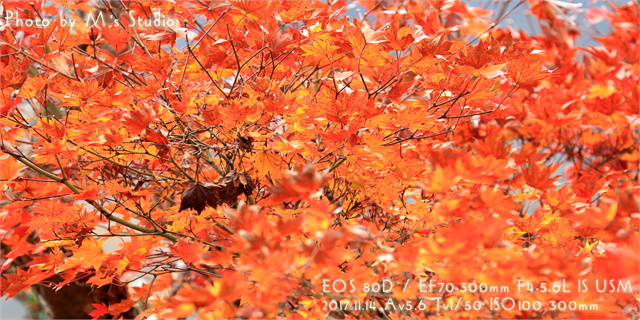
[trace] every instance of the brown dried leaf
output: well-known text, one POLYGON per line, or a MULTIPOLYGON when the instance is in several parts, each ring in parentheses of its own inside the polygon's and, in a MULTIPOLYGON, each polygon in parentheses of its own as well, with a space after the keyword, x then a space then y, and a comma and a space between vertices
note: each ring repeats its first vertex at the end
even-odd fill
POLYGON ((248 197, 253 191, 255 185, 248 173, 244 172, 231 171, 219 180, 221 201, 228 204, 232 205, 237 201, 237 197, 244 193, 248 197))
POLYGON ((179 211, 190 209, 194 209, 200 214, 207 205, 215 208, 220 204, 220 198, 218 190, 219 190, 220 186, 214 183, 202 182, 196 182, 190 184, 188 189, 183 193, 179 211))
POLYGON ((254 142, 254 138, 250 136, 243 136, 239 137, 234 141, 237 145, 239 150, 247 151, 248 152, 252 150, 253 142, 254 142))
POLYGON ((230 205, 234 205, 237 201, 238 196, 242 194, 249 196, 253 191, 255 187, 255 183, 251 178, 248 173, 244 172, 231 171, 219 179, 217 183, 201 182, 191 183, 188 189, 183 193, 180 207, 180 211, 187 209, 194 209, 200 214, 206 206, 210 206, 214 208, 223 203, 230 205))

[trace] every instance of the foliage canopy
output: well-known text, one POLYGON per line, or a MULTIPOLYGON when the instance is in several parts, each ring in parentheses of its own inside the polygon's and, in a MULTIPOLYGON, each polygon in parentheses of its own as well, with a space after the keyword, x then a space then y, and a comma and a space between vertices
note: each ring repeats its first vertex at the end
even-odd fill
POLYGON ((59 289, 71 284, 124 291, 91 302, 90 317, 130 315, 132 306, 140 316, 218 318, 383 318, 513 318, 628 317, 638 315, 639 268, 638 127, 639 32, 637 3, 586 12, 591 19, 608 19, 614 31, 596 39, 600 46, 581 48, 574 44, 581 31, 569 17, 575 7, 556 0, 528 0, 531 11, 541 22, 542 34, 535 36, 494 26, 510 14, 506 9, 493 12, 467 6, 461 1, 362 1, 360 5, 373 20, 347 17, 345 1, 178 1, 102 2, 96 9, 91 2, 57 1, 3 1, 5 16, 14 11, 21 20, 8 20, 0 26, 1 101, 0 108, 0 235, 3 247, 2 294, 11 297, 31 286, 59 289), (361 310, 334 310, 330 301, 361 303, 361 310), (421 282, 451 283, 456 288, 422 287, 421 282), (481 301, 479 308, 450 307, 460 302, 481 301), (490 306, 509 299, 518 304, 513 308, 490 306), (602 293, 595 289, 605 281, 616 289, 602 293), (343 293, 326 284, 349 284, 343 293), (525 308, 522 304, 537 301, 541 309, 525 308), (119 247, 110 251, 103 244, 116 241, 119 247), (26 25, 41 18, 48 26, 26 25))

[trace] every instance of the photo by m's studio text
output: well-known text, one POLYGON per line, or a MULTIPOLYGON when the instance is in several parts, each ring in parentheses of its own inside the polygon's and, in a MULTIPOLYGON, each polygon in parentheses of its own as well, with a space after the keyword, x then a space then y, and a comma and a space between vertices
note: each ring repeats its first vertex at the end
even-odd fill
MULTIPOLYGON (((20 18, 19 11, 7 11, 4 19, 6 24, 11 24, 15 27, 39 27, 44 28, 50 26, 55 20, 59 21, 59 25, 63 27, 69 27, 72 32, 81 22, 88 27, 108 27, 112 25, 111 22, 118 18, 111 14, 106 14, 101 11, 90 12, 82 19, 68 17, 63 11, 60 11, 57 17, 53 16, 49 18, 43 18, 39 17, 31 18, 20 18)), ((141 17, 135 17, 135 11, 132 10, 127 14, 130 26, 135 27, 153 27, 174 28, 178 26, 178 21, 174 19, 166 19, 158 17, 151 19, 145 19, 141 17)))

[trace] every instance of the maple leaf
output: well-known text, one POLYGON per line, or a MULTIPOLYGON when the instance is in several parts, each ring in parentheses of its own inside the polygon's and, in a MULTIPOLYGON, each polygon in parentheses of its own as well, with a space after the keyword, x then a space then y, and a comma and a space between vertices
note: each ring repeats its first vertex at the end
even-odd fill
POLYGON ((5 158, 0 160, 0 181, 10 181, 14 180, 20 176, 20 172, 24 170, 25 166, 21 163, 18 163, 19 161, 13 157, 9 156, 5 156, 5 158))
POLYGON ((214 295, 221 299, 229 302, 233 302, 246 293, 246 291, 249 287, 247 279, 241 272, 234 272, 229 276, 225 277, 220 281, 216 282, 212 290, 213 295, 214 295))
POLYGON ((26 281, 29 275, 28 271, 23 270, 20 268, 18 268, 15 274, 3 274, 4 277, 0 277, 0 284, 2 284, 3 294, 7 294, 8 299, 15 296, 15 295, 29 287, 31 285, 26 283, 26 281))
POLYGON ((258 175, 264 175, 274 174, 280 171, 283 167, 283 162, 281 158, 278 154, 273 151, 269 150, 257 151, 251 158, 251 161, 254 165, 255 170, 257 171, 258 175))
POLYGON ((552 222, 549 227, 550 241, 553 241, 556 245, 568 246, 574 244, 576 232, 574 230, 571 226, 570 221, 566 219, 557 219, 552 222))
POLYGON ((616 217, 618 209, 618 203, 606 198, 598 204, 600 205, 596 208, 587 208, 582 212, 577 212, 570 216, 572 221, 574 229, 585 228, 589 228, 594 230, 606 228, 614 219, 616 217))
MULTIPOLYGON (((141 317, 178 318, 326 318, 331 316, 321 301, 323 279, 353 280, 359 286, 387 280, 399 284, 411 279, 412 288, 387 294, 401 305, 416 295, 415 279, 426 276, 447 283, 512 286, 515 278, 526 278, 533 283, 602 278, 631 279, 635 285, 638 262, 637 182, 637 143, 638 7, 635 3, 591 11, 596 19, 606 19, 614 32, 595 38, 593 47, 583 50, 571 45, 583 28, 573 28, 569 15, 574 5, 555 0, 529 0, 531 11, 543 20, 539 36, 499 26, 514 11, 499 3, 497 14, 467 6, 466 1, 361 1, 366 19, 352 16, 341 1, 241 1, 139 2, 130 10, 114 0, 92 9, 87 2, 38 2, 4 1, 4 12, 27 20, 57 15, 61 4, 77 15, 101 14, 179 23, 172 27, 135 26, 126 18, 116 25, 70 27, 59 20, 46 27, 9 24, 0 34, 3 51, 0 61, 0 146, 19 158, 0 155, 0 237, 2 241, 2 293, 13 295, 30 287, 54 287, 63 303, 39 298, 51 306, 76 304, 65 288, 78 285, 90 296, 82 318, 118 317, 135 303, 150 300, 141 317), (116 287, 120 276, 129 271, 144 273, 155 280, 139 287, 116 287), (127 239, 116 253, 104 253, 100 240, 107 236, 127 239), (184 261, 192 274, 186 278, 171 273, 184 271, 175 259, 184 261), (558 170, 563 170, 562 187, 556 187, 558 170), (179 212, 171 210, 180 194, 179 212)), ((547 314, 560 318, 628 316, 638 302, 632 293, 566 292, 534 292, 542 310, 447 310, 437 314, 444 318, 529 318, 547 314), (596 302, 600 310, 548 310, 549 299, 596 302)), ((344 299, 370 299, 360 290, 340 293, 344 299)), ((532 293, 511 291, 514 302, 530 299, 532 293)), ((381 317, 371 310, 348 315, 360 318, 381 317)), ((427 299, 424 305, 434 311, 439 304, 427 299)), ((461 292, 453 292, 444 303, 454 302, 461 292)))
POLYGON ((463 177, 454 168, 450 167, 446 167, 436 166, 434 170, 431 174, 428 184, 420 182, 416 182, 420 187, 426 191, 433 192, 444 192, 448 191, 451 187, 455 185, 461 181, 463 177))
POLYGON ((91 277, 87 280, 87 283, 92 284, 98 287, 101 287, 107 285, 112 284, 114 280, 114 276, 112 275, 108 276, 103 274, 97 273, 91 277))
POLYGON ((273 186, 270 190, 270 203, 292 200, 303 199, 310 196, 312 192, 317 192, 320 187, 327 181, 327 175, 323 173, 316 171, 314 164, 310 163, 288 174, 280 183, 273 186))
POLYGON ((543 64, 541 61, 531 62, 526 59, 520 59, 522 60, 515 61, 509 64, 506 75, 508 79, 516 83, 516 84, 524 86, 529 85, 534 85, 541 80, 542 80, 551 76, 551 73, 543 68, 543 64))
POLYGON ((49 81, 49 79, 47 79, 43 76, 38 76, 34 77, 28 78, 22 86, 20 90, 20 96, 27 98, 34 98, 42 89, 49 81))
POLYGON ((93 320, 95 320, 99 318, 108 313, 108 306, 103 303, 99 303, 101 304, 91 304, 95 309, 88 314, 93 317, 93 320))
POLYGON ((121 45, 131 41, 131 34, 132 30, 128 28, 124 29, 117 25, 111 25, 111 26, 103 28, 102 27, 100 31, 107 41, 115 45, 121 45))
POLYGON ((237 197, 242 194, 249 196, 253 192, 255 185, 253 180, 247 172, 243 172, 231 171, 221 178, 218 182, 219 195, 222 202, 232 205, 237 201, 237 197))
POLYGON ((143 100, 136 105, 135 109, 129 112, 124 115, 123 124, 129 128, 136 133, 140 132, 148 127, 152 123, 154 122, 157 112, 154 108, 150 101, 143 100))
POLYGON ((171 251, 175 253, 178 257, 182 258, 185 262, 189 264, 195 261, 198 261, 204 253, 208 252, 208 250, 203 244, 195 242, 190 242, 183 239, 180 239, 175 245, 171 247, 171 251))
POLYGON ((190 209, 194 209, 200 214, 207 205, 214 208, 223 203, 232 205, 236 202, 239 195, 244 194, 248 197, 253 191, 255 185, 248 173, 244 172, 231 171, 219 179, 217 183, 201 182, 190 183, 189 188, 183 193, 179 211, 190 209))
POLYGON ((102 250, 103 242, 91 237, 87 237, 82 243, 82 244, 72 257, 73 260, 79 260, 81 265, 84 267, 92 267, 96 270, 99 270, 102 265, 104 258, 108 255, 102 250))
POLYGON ((491 79, 505 74, 506 73, 501 70, 505 65, 508 65, 506 63, 502 64, 487 65, 477 70, 477 72, 489 79, 491 79))
POLYGON ((313 58, 321 63, 325 63, 327 60, 331 61, 334 51, 341 47, 334 45, 328 40, 320 39, 316 39, 312 45, 304 45, 300 48, 305 52, 304 55, 309 56, 313 58))
POLYGON ((79 200, 91 199, 92 200, 98 199, 98 197, 97 196, 100 191, 100 189, 96 188, 91 188, 93 189, 88 189, 83 191, 82 193, 75 195, 74 194, 74 199, 79 200))
POLYGON ((523 172, 525 180, 529 186, 541 190, 545 190, 551 188, 555 186, 555 182, 558 178, 558 176, 551 177, 551 172, 554 172, 558 166, 557 164, 555 165, 546 166, 542 169, 534 161, 529 161, 529 167, 523 172))
POLYGON ((189 187, 182 195, 179 211, 190 209, 196 210, 199 214, 208 206, 215 208, 220 204, 219 186, 217 184, 205 182, 194 182, 189 185, 189 187))

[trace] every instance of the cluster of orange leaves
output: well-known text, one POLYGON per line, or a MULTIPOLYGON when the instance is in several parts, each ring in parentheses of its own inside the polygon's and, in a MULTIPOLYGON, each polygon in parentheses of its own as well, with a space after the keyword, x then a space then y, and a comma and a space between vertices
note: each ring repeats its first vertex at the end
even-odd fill
MULTIPOLYGON (((322 318, 328 315, 327 302, 344 300, 372 302, 391 318, 467 318, 489 317, 510 318, 627 317, 638 314, 639 267, 638 128, 638 38, 638 5, 630 4, 597 13, 609 20, 614 32, 596 39, 601 46, 581 48, 574 45, 578 32, 559 1, 530 0, 531 12, 545 23, 541 36, 491 26, 492 12, 466 6, 463 1, 362 1, 362 10, 375 17, 375 22, 345 16, 347 2, 262 1, 147 1, 116 8, 124 17, 111 26, 76 24, 73 31, 55 21, 46 28, 0 27, 1 55, 0 154, 0 240, 11 249, 3 258, 2 272, 23 255, 31 258, 26 267, 2 274, 2 293, 11 296, 58 273, 68 282, 81 280, 96 286, 114 283, 129 284, 130 300, 114 305, 97 304, 93 316, 117 315, 136 303, 143 314, 175 319, 193 315, 199 318, 322 318), (180 197, 191 181, 216 181, 233 170, 247 173, 256 183, 252 196, 240 195, 235 206, 178 211, 180 197), (541 301, 544 310, 443 310, 437 305, 460 298, 470 301, 509 297, 519 301, 541 301), (509 292, 420 292, 419 280, 510 287, 509 292), (634 292, 596 292, 591 284, 607 279, 631 283, 634 292), (535 287, 565 281, 569 292, 518 291, 515 285, 521 279, 535 287), (597 304, 597 310, 550 310, 549 300, 597 304), (128 16, 178 21, 173 27, 132 26, 128 16), (354 281, 355 292, 323 290, 324 280, 354 281), (363 287, 384 280, 392 281, 394 292, 366 292, 363 287), (387 307, 422 300, 426 309, 400 310, 387 307), (591 290, 578 292, 578 280, 587 280, 591 290), (120 247, 107 249, 105 242, 117 243, 120 247)), ((58 14, 57 3, 68 7, 67 18, 81 20, 79 13, 93 10, 87 3, 4 1, 4 10, 18 10, 23 20, 58 14)), ((331 311, 333 317, 379 318, 380 311, 331 311)))

